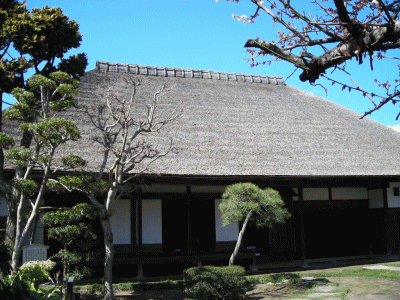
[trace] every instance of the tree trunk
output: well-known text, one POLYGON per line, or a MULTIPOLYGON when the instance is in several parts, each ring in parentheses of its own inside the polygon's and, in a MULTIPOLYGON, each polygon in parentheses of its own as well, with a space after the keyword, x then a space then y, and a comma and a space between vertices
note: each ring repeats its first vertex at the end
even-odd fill
MULTIPOLYGON (((38 216, 40 212, 39 209, 43 201, 43 197, 46 189, 46 184, 48 180, 51 169, 52 168, 48 165, 45 170, 38 194, 33 208, 29 215, 28 219, 25 224, 25 215, 22 211, 24 206, 24 202, 28 202, 23 195, 18 206, 16 227, 15 242, 12 255, 12 259, 11 266, 14 273, 19 265, 22 252, 22 248, 29 240, 32 230, 36 216, 38 216)), ((50 155, 54 155, 54 151, 53 153, 50 155)), ((29 172, 29 170, 26 171, 29 172)))
POLYGON ((102 224, 104 236, 105 253, 104 272, 104 285, 105 289, 104 300, 114 300, 114 295, 112 277, 112 271, 114 252, 113 237, 112 228, 111 230, 110 216, 102 214, 101 222, 102 224))
MULTIPOLYGON (((7 206, 8 210, 7 219, 6 236, 5 243, 10 249, 14 249, 15 244, 16 240, 17 220, 18 207, 20 199, 20 193, 15 189, 13 189, 10 197, 6 197, 7 206)), ((28 148, 30 147, 32 139, 32 134, 24 131, 23 136, 19 145, 28 148)), ((20 213, 23 216, 28 216, 31 209, 31 207, 27 200, 24 197, 20 213)), ((21 166, 17 166, 15 176, 16 180, 17 179, 23 178, 27 169, 21 166)), ((22 229, 26 223, 26 218, 22 218, 20 227, 21 225, 22 229)))
POLYGON ((247 215, 240 232, 238 238, 235 248, 230 258, 229 262, 229 266, 232 266, 234 263, 234 261, 238 253, 239 252, 243 237, 245 231, 249 221, 253 212, 251 210, 247 215))
POLYGON ((12 261, 11 266, 14 273, 19 265, 23 247, 29 240, 30 235, 34 219, 34 217, 37 212, 37 208, 35 209, 34 207, 34 210, 23 228, 22 234, 18 234, 18 227, 22 226, 21 225, 21 221, 17 221, 17 233, 15 242, 14 249, 12 256, 12 261))

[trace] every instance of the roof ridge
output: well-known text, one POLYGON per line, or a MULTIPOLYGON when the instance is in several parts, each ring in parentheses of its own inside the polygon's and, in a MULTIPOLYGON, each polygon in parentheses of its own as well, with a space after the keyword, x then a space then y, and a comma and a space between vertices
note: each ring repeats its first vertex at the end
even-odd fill
POLYGON ((198 78, 222 80, 233 81, 238 81, 258 83, 263 83, 281 85, 286 85, 283 77, 237 73, 232 73, 215 71, 187 69, 179 68, 165 67, 151 66, 132 64, 125 64, 96 61, 96 70, 107 72, 128 73, 155 76, 173 77, 190 78, 198 78))

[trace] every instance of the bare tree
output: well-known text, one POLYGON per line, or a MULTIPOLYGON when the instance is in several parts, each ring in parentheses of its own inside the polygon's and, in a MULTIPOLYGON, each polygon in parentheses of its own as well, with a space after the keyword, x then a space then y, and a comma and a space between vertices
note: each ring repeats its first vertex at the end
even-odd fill
MULTIPOLYGON (((279 61, 286 61, 292 64, 296 70, 300 69, 301 73, 299 77, 301 81, 315 84, 321 76, 335 84, 342 85, 342 89, 359 91, 372 102, 373 108, 365 112, 364 116, 368 115, 390 102, 397 104, 400 100, 400 95, 398 75, 399 63, 393 62, 395 78, 374 79, 375 84, 384 90, 379 96, 370 89, 359 86, 353 78, 349 80, 343 80, 344 73, 350 75, 347 62, 355 57, 360 65, 367 59, 372 71, 374 63, 379 63, 383 59, 400 59, 395 53, 389 54, 390 50, 397 50, 400 46, 400 21, 399 17, 400 5, 400 0, 385 1, 381 0, 339 0, 329 1, 325 0, 303 1, 277 0, 248 0, 254 4, 254 10, 252 15, 233 15, 237 20, 252 23, 263 13, 270 17, 273 25, 277 24, 281 25, 277 30, 277 41, 267 41, 257 37, 248 39, 245 45, 252 56, 249 60, 253 66, 279 61), (274 56, 270 61, 265 59, 266 55, 274 56), (333 72, 341 72, 335 78, 333 72), (306 3, 307 11, 303 9, 306 3), (329 70, 330 75, 326 75, 329 70)), ((228 0, 227 1, 239 2, 242 0, 228 0)))
POLYGON ((112 280, 112 269, 114 253, 113 236, 110 220, 114 213, 117 202, 125 193, 124 188, 127 184, 132 182, 136 177, 145 172, 150 172, 150 165, 171 152, 173 148, 172 139, 166 144, 153 146, 149 141, 142 138, 159 132, 164 126, 177 118, 180 106, 176 107, 167 118, 160 120, 155 117, 158 109, 158 102, 169 90, 165 84, 158 91, 154 93, 152 101, 148 104, 145 118, 140 120, 134 117, 134 113, 138 88, 143 84, 140 80, 126 82, 132 85, 132 94, 128 99, 118 96, 109 89, 106 94, 102 105, 95 107, 85 107, 86 113, 89 117, 91 123, 98 133, 95 140, 104 150, 103 160, 96 178, 86 175, 78 177, 68 176, 60 178, 56 184, 60 184, 68 190, 79 190, 85 192, 94 206, 99 209, 101 222, 104 234, 105 256, 104 268, 105 290, 105 299, 114 299, 112 280), (104 198, 100 200, 94 196, 99 191, 105 192, 104 198), (102 179, 107 176, 107 180, 102 179))

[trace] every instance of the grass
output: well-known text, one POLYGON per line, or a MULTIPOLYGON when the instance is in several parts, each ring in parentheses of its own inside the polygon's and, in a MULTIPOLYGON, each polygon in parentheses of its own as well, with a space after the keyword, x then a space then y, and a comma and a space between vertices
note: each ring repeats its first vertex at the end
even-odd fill
POLYGON ((334 271, 326 271, 328 272, 323 271, 315 272, 316 273, 310 272, 304 273, 300 276, 312 276, 317 278, 322 277, 365 277, 376 278, 400 280, 400 271, 385 270, 381 270, 377 269, 374 270, 364 269, 360 267, 359 269, 348 270, 334 271))
MULTIPOLYGON (((183 288, 183 280, 164 280, 166 281, 150 282, 144 282, 140 281, 136 282, 122 282, 113 284, 115 291, 119 290, 120 291, 130 291, 134 292, 154 290, 168 289, 172 289, 183 288)), ((82 286, 75 286, 75 291, 86 290, 92 293, 103 294, 104 290, 104 285, 98 283, 82 286)))

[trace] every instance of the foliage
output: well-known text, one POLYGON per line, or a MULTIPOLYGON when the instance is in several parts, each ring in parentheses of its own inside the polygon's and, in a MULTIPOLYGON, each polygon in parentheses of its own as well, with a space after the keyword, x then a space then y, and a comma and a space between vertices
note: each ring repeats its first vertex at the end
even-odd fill
POLYGON ((56 263, 50 260, 45 261, 31 261, 27 262, 20 267, 16 275, 20 277, 22 281, 33 283, 35 289, 38 289, 39 285, 51 279, 49 272, 55 267, 56 263))
MULTIPOLYGON (((57 254, 63 264, 63 268, 64 286, 66 283, 70 267, 79 263, 85 258, 85 254, 96 242, 97 237, 93 232, 90 225, 88 224, 88 220, 95 220, 99 215, 98 210, 92 205, 85 203, 81 203, 70 209, 60 210, 48 212, 41 218, 44 226, 48 227, 48 237, 60 241, 64 247, 57 254)), ((90 273, 87 269, 79 270, 77 269, 73 277, 82 277, 90 273)))
POLYGON ((13 187, 22 194, 26 196, 33 196, 34 194, 37 190, 38 186, 36 182, 34 180, 30 179, 14 179, 13 182, 13 187))
MULTIPOLYGON (((72 98, 77 86, 77 79, 82 76, 87 65, 87 56, 83 53, 68 57, 64 57, 69 50, 79 47, 82 39, 79 30, 79 25, 74 21, 69 20, 68 16, 62 13, 61 8, 51 8, 47 6, 42 9, 36 8, 28 10, 25 3, 12 0, 0 2, 0 111, 2 106, 2 94, 12 92, 17 102, 4 113, 9 120, 18 120, 24 123, 36 123, 40 120, 48 118, 51 111, 59 111, 75 104, 72 98), (36 73, 28 81, 25 77, 28 69, 36 73), (55 72, 62 71, 67 73, 55 72)), ((0 179, 1 195, 7 203, 9 212, 7 224, 6 243, 14 248, 13 259, 13 268, 17 267, 23 242, 26 243, 28 238, 26 232, 35 232, 28 226, 35 226, 39 206, 44 193, 39 192, 35 202, 29 199, 27 195, 32 193, 21 192, 4 182, 3 160, 3 150, 13 147, 11 139, 1 133, 2 118, 0 114, 0 179), (16 206, 22 207, 20 211, 16 206), (28 204, 30 200, 32 205, 28 204)), ((27 130, 22 132, 19 146, 33 151, 25 161, 13 158, 16 166, 15 176, 17 180, 22 178, 29 179, 32 168, 50 170, 55 149, 51 142, 60 143, 60 136, 56 136, 44 147, 38 144, 40 138, 36 134, 35 149, 32 149, 32 139, 35 133, 27 130)), ((41 184, 37 191, 45 191, 47 175, 45 175, 41 184)), ((59 125, 66 130, 70 130, 71 126, 65 123, 59 125)), ((42 126, 51 126, 56 124, 42 123, 42 126)), ((21 147, 20 152, 14 155, 21 155, 23 151, 21 147)), ((69 137, 64 135, 61 139, 69 137)))
POLYGON ((186 269, 183 274, 185 286, 185 292, 187 297, 200 300, 228 300, 245 299, 246 290, 245 287, 245 271, 243 267, 238 266, 220 267, 207 266, 203 267, 197 267, 186 269))
MULTIPOLYGON (((378 109, 387 103, 398 103, 400 99, 399 64, 395 61, 399 59, 397 51, 400 43, 400 6, 399 1, 365 0, 304 1, 270 0, 252 0, 253 8, 249 15, 233 15, 234 18, 244 23, 253 23, 263 16, 271 20, 270 30, 276 23, 276 40, 267 41, 257 37, 248 39, 245 45, 251 55, 250 61, 252 66, 265 65, 277 61, 285 61, 293 65, 295 70, 301 70, 299 80, 313 84, 321 81, 320 77, 324 78, 326 82, 341 85, 343 90, 357 91, 372 101, 373 108, 368 110, 364 116, 369 114, 378 109), (347 63, 354 58, 361 64, 367 59, 372 72, 374 63, 381 64, 383 60, 394 60, 392 72, 386 72, 394 75, 385 78, 375 79, 371 85, 364 88, 360 86, 350 77, 352 69, 356 69, 358 65, 347 63), (374 85, 383 91, 379 95, 375 94, 372 89, 374 85), (265 56, 273 56, 270 60, 265 56)), ((243 0, 228 0, 226 1, 239 2, 243 0)))
POLYGON ((83 160, 81 157, 74 155, 67 155, 61 159, 62 164, 67 167, 71 168, 84 167, 87 165, 87 161, 83 160))
POLYGON ((25 122, 31 122, 35 120, 40 116, 46 118, 50 111, 60 111, 64 109, 75 105, 75 102, 72 97, 77 91, 78 82, 70 77, 70 75, 64 72, 58 71, 49 74, 49 78, 39 74, 35 74, 28 79, 29 90, 21 88, 14 88, 11 93, 18 101, 5 111, 5 117, 9 120, 19 120, 25 122))
POLYGON ((31 270, 33 273, 27 276, 27 273, 23 274, 19 271, 11 276, 5 276, 0 279, 0 299, 9 300, 40 300, 44 299, 55 300, 61 299, 60 294, 57 287, 53 287, 48 289, 41 289, 30 280, 32 279, 37 280, 33 275, 37 274, 42 277, 46 273, 36 270, 35 268, 31 270))
POLYGON ((26 10, 23 12, 6 21, 3 30, 6 32, 13 43, 13 47, 22 55, 29 55, 31 63, 38 73, 40 64, 45 63, 42 72, 47 73, 55 71, 53 65, 56 58, 62 58, 64 54, 73 48, 79 48, 82 38, 79 32, 79 26, 74 20, 69 20, 68 16, 64 14, 60 8, 54 8, 46 6, 41 9, 37 8, 33 8, 31 12, 26 10))
POLYGON ((16 300, 14 299, 28 300, 35 299, 31 293, 31 289, 29 284, 25 281, 21 280, 19 276, 15 276, 12 280, 6 276, 4 276, 4 277, 0 279, 0 298, 6 300, 16 300))
POLYGON ((27 147, 20 146, 22 147, 18 147, 10 149, 5 153, 5 157, 12 159, 12 163, 16 166, 20 166, 27 167, 29 163, 29 161, 32 155, 32 151, 31 150, 26 148, 27 147))
POLYGON ((90 278, 91 274, 92 274, 92 270, 85 266, 80 266, 82 267, 76 267, 73 272, 68 273, 68 277, 74 277, 75 281, 78 281, 84 278, 90 278))
MULTIPOLYGON (((79 175, 68 175, 59 177, 57 181, 51 181, 47 183, 50 188, 61 190, 61 191, 65 189, 71 190, 75 189, 84 192, 89 193, 93 191, 100 193, 106 192, 109 187, 109 183, 104 180, 97 180, 93 175, 87 174, 83 174, 79 175)), ((69 158, 66 159, 69 160, 69 158)))
POLYGON ((48 145, 56 147, 64 143, 69 140, 75 141, 80 138, 80 134, 78 129, 76 125, 71 121, 66 120, 62 119, 51 118, 47 118, 37 123, 26 123, 21 125, 20 128, 22 131, 26 131, 34 135, 36 142, 41 145, 48 145))
POLYGON ((20 87, 26 87, 24 77, 26 70, 32 68, 38 74, 47 75, 57 70, 64 71, 76 79, 82 76, 87 65, 87 58, 86 54, 82 53, 65 58, 64 55, 71 49, 79 47, 82 39, 82 37, 79 32, 79 26, 74 20, 69 20, 68 16, 64 14, 60 8, 54 8, 46 6, 41 9, 35 8, 30 11, 26 8, 26 4, 15 1, 3 1, 0 5, 0 93, 6 92, 9 93, 13 88, 20 87), (11 53, 11 49, 18 53, 17 58, 11 53), (56 68, 55 64, 57 59, 61 60, 56 68))
POLYGON ((13 137, 11 135, 1 132, 0 133, 0 148, 7 149, 14 146, 15 143, 13 137))
POLYGON ((222 216, 222 225, 226 226, 232 223, 232 222, 244 220, 241 230, 240 230, 236 245, 229 261, 229 266, 232 266, 239 251, 246 228, 251 218, 255 217, 257 227, 267 226, 272 227, 274 223, 284 223, 286 219, 290 217, 289 212, 284 208, 284 204, 278 192, 271 188, 261 189, 254 184, 250 183, 239 183, 228 186, 222 196, 222 201, 219 206, 222 216))
POLYGON ((271 227, 274 223, 283 223, 290 215, 287 210, 283 208, 284 204, 278 192, 270 187, 263 190, 251 183, 239 183, 228 186, 222 196, 222 201, 219 207, 223 218, 222 222, 223 226, 229 225, 233 222, 243 220, 249 212, 253 212, 256 216, 256 222, 257 226, 267 226, 271 227))
MULTIPOLYGON (((7 110, 6 118, 22 121, 20 128, 23 136, 28 135, 34 143, 29 147, 22 146, 9 149, 5 154, 18 169, 24 174, 14 179, 12 183, 14 190, 13 197, 21 208, 28 200, 31 204, 32 210, 25 212, 27 219, 23 221, 22 211, 18 209, 12 262, 12 268, 16 270, 22 251, 21 246, 28 242, 29 236, 36 224, 43 198, 51 173, 58 167, 54 165, 54 156, 58 147, 66 142, 78 140, 81 136, 77 127, 72 121, 50 117, 51 112, 73 105, 72 96, 75 92, 76 82, 66 73, 58 71, 50 74, 48 78, 39 74, 33 75, 28 81, 31 91, 19 88, 12 90, 18 101, 7 110), (41 181, 32 179, 32 169, 43 170, 43 176, 41 181)), ((73 161, 77 163, 82 161, 77 157, 64 159, 66 162, 73 161)))

